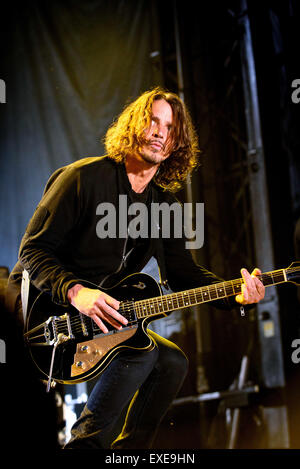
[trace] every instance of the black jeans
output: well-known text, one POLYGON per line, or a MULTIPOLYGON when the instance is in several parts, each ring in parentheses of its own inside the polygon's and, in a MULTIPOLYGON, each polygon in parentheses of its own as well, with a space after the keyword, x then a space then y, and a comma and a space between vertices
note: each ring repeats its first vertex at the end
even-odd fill
POLYGON ((87 404, 78 420, 73 426, 70 439, 64 448, 69 449, 83 448, 98 449, 102 448, 125 449, 147 449, 151 447, 157 431, 159 424, 182 385, 187 372, 188 361, 185 355, 176 345, 150 330, 149 332, 157 345, 152 351, 128 351, 120 353, 102 374, 91 392, 87 404), (107 437, 115 426, 123 410, 130 403, 122 430, 118 437, 111 443, 107 445, 107 437))

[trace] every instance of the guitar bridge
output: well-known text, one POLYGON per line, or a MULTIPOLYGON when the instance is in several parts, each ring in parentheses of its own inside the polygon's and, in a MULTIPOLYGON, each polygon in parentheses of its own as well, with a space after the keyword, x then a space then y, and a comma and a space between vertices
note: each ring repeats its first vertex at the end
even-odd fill
POLYGON ((58 342, 59 336, 64 335, 64 341, 69 340, 74 338, 74 334, 73 334, 71 325, 70 316, 67 312, 63 316, 53 316, 48 319, 44 325, 44 334, 47 345, 52 345, 58 342))

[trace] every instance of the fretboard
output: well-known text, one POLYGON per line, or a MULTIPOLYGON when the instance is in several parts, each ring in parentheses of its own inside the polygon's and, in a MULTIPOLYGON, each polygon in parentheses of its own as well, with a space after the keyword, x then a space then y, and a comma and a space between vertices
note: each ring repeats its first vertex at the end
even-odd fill
MULTIPOLYGON (((135 311, 138 319, 161 314, 166 314, 172 311, 188 307, 192 307, 200 304, 226 298, 241 293, 241 286, 244 282, 242 278, 216 283, 209 285, 174 293, 148 299, 141 300, 135 302, 135 311)), ((287 281, 285 271, 285 269, 281 269, 261 274, 258 277, 266 287, 269 286, 279 284, 287 281)))

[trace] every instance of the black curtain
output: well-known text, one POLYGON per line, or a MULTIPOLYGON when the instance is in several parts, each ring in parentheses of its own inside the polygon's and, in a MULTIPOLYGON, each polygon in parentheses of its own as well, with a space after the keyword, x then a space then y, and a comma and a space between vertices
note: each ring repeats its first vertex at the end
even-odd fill
POLYGON ((0 265, 12 268, 17 259, 18 247, 27 224, 40 198, 47 179, 54 170, 82 157, 103 154, 103 148, 101 140, 112 121, 121 111, 128 100, 133 99, 143 91, 155 85, 150 57, 154 26, 151 21, 151 2, 144 0, 89 0, 85 1, 71 0, 55 1, 33 1, 8 7, 2 18, 0 76, 6 85, 6 103, 0 103, 0 251, 0 265))

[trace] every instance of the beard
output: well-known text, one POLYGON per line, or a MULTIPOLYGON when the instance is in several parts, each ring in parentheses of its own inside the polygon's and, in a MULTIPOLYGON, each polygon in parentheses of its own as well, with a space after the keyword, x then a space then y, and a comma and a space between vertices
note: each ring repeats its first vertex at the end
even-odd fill
POLYGON ((164 161, 169 156, 164 145, 161 148, 153 146, 150 142, 146 142, 140 149, 139 154, 144 161, 151 164, 156 165, 158 165, 164 161))

